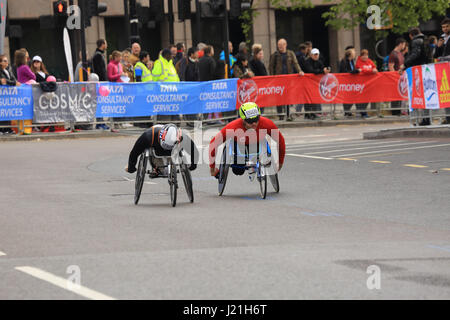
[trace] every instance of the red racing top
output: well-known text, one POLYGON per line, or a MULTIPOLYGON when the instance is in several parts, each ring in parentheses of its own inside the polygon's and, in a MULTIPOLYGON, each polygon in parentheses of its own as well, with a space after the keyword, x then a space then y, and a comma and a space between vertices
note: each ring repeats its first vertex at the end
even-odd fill
POLYGON ((215 168, 215 163, 216 151, 219 146, 226 141, 233 138, 241 145, 257 144, 261 140, 265 138, 266 134, 278 143, 279 157, 279 161, 281 165, 284 163, 285 155, 285 139, 276 125, 269 119, 261 116, 256 130, 246 130, 243 123, 243 119, 240 118, 233 121, 226 125, 211 141, 209 147, 209 158, 210 168, 215 168))

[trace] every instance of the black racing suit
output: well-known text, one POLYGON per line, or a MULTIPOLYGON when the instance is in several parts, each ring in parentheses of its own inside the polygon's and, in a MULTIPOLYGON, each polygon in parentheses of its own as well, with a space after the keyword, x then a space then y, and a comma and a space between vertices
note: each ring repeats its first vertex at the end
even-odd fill
MULTIPOLYGON (((156 125, 151 128, 145 132, 139 137, 130 153, 128 163, 128 172, 132 173, 136 171, 136 165, 138 157, 148 148, 153 147, 157 156, 171 156, 172 150, 166 150, 161 147, 159 140, 159 134, 163 126, 161 125, 156 125)), ((197 148, 194 143, 188 135, 183 131, 182 136, 181 146, 185 152, 187 152, 190 156, 190 165, 189 170, 195 170, 197 166, 199 158, 199 153, 197 148)))

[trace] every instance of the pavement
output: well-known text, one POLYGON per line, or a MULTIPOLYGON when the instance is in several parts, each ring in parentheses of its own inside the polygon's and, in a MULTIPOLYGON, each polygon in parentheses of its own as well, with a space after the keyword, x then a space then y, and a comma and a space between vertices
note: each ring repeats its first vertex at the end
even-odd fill
POLYGON ((180 186, 177 207, 170 207, 168 183, 164 180, 146 180, 139 205, 134 206, 134 176, 123 171, 137 133, 106 138, 90 138, 71 140, 10 141, 1 145, 2 183, 0 187, 0 259, 0 299, 257 299, 450 299, 450 157, 450 138, 402 138, 378 140, 363 140, 363 133, 403 127, 404 123, 393 124, 290 128, 283 129, 288 147, 286 161, 280 176, 281 192, 275 194, 270 185, 267 200, 260 200, 258 183, 230 174, 223 197, 217 196, 217 181, 211 177, 205 163, 193 172, 195 203, 189 203, 184 187, 180 186))

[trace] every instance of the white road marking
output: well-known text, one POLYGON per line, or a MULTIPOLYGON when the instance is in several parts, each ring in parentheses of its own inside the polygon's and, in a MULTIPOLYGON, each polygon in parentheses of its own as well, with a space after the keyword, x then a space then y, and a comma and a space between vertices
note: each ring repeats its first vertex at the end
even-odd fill
POLYGON ((406 148, 396 149, 380 150, 368 152, 359 153, 347 154, 342 155, 332 156, 334 158, 345 157, 349 156, 362 155, 369 154, 380 153, 380 151, 385 152, 391 152, 407 150, 414 150, 419 149, 434 148, 439 147, 450 146, 450 144, 441 144, 439 145, 425 146, 406 148))
POLYGON ((312 146, 297 146, 299 147, 294 146, 291 148, 286 148, 290 150, 311 149, 324 149, 336 147, 350 147, 363 145, 367 146, 368 145, 378 145, 392 143, 401 143, 405 141, 393 141, 373 142, 368 142, 370 141, 364 142, 359 141, 357 142, 350 143, 334 144, 320 144, 316 147, 312 146))
MULTIPOLYGON (((365 147, 353 148, 336 150, 332 150, 315 152, 311 152, 305 153, 309 155, 325 153, 339 152, 355 150, 362 150, 367 149, 380 148, 393 147, 411 145, 421 144, 428 143, 434 143, 437 141, 427 141, 423 142, 407 143, 395 144, 385 145, 379 146, 381 145, 365 147)), ((382 151, 384 150, 379 150, 382 151)))
POLYGON ((6 256, 6 253, 0 251, 0 256, 6 256))
POLYGON ((89 299, 96 300, 116 300, 116 299, 80 285, 76 285, 72 283, 68 280, 57 276, 37 268, 26 266, 18 267, 14 269, 25 273, 39 279, 50 283, 56 286, 74 293, 89 299), (72 284, 70 288, 68 284, 72 284))
MULTIPOLYGON (((155 185, 157 185, 157 183, 148 181, 144 181, 144 184, 155 185)), ((130 179, 126 177, 123 177, 126 181, 133 182, 136 180, 134 179, 130 179)))
POLYGON ((286 154, 287 156, 291 156, 305 158, 317 159, 324 160, 333 160, 333 158, 320 157, 316 156, 301 155, 297 154, 286 154))

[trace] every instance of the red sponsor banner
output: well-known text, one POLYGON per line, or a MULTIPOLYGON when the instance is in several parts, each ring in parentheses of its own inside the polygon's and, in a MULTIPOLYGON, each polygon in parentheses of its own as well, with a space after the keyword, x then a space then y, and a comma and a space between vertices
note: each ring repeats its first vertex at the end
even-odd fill
POLYGON ((410 104, 412 109, 426 109, 423 88, 422 67, 420 66, 415 66, 413 67, 412 68, 412 91, 410 104))
POLYGON ((450 87, 449 83, 450 69, 450 63, 440 63, 435 65, 435 69, 437 85, 438 92, 439 98, 440 108, 446 108, 450 107, 450 87))
POLYGON ((408 100, 408 83, 406 77, 402 77, 396 72, 381 72, 373 75, 335 74, 320 75, 306 74, 303 77, 297 74, 261 77, 257 77, 238 81, 237 105, 247 102, 255 102, 262 107, 282 105, 332 103, 332 104, 378 102, 408 100))

